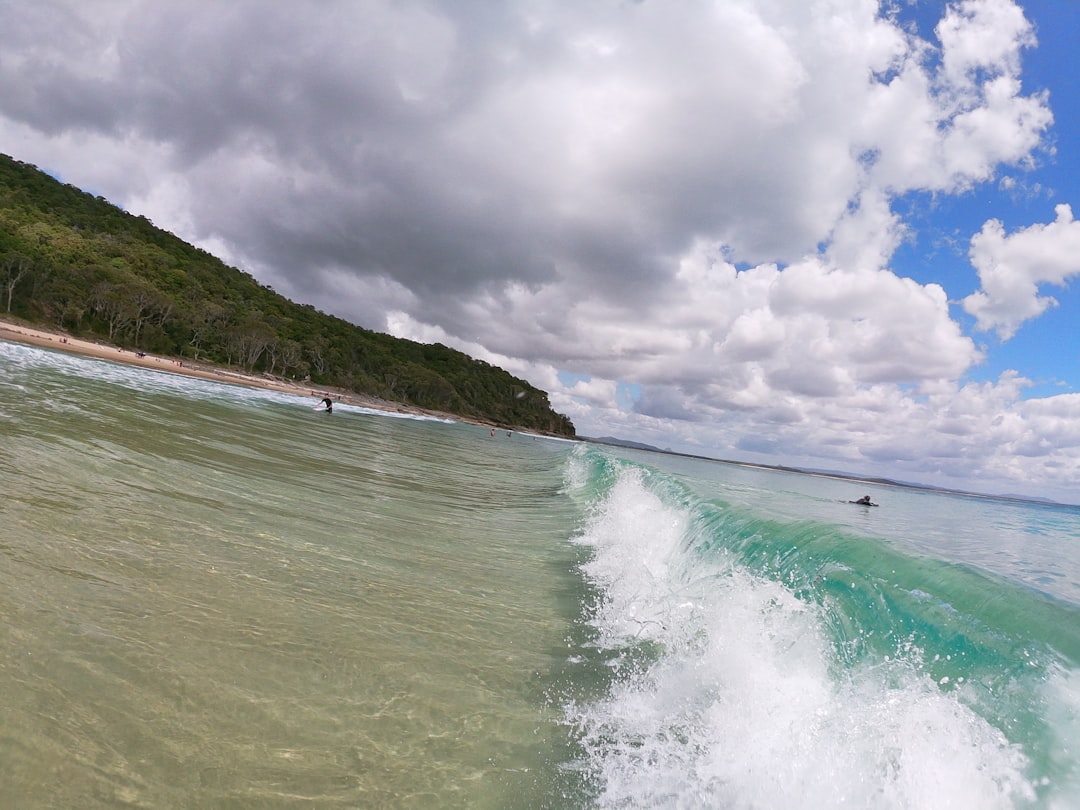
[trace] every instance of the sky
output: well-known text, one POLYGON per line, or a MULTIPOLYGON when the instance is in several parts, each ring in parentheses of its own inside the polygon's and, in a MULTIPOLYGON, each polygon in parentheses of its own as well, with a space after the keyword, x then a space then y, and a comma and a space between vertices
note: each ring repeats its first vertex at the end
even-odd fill
POLYGON ((153 221, 288 296, 368 328, 423 342, 440 342, 507 369, 544 390, 585 436, 613 436, 714 458, 836 471, 997 494, 1033 495, 1080 504, 1080 139, 1080 3, 1051 0, 516 0, 502 3, 428 0, 0 0, 0 150, 153 221))

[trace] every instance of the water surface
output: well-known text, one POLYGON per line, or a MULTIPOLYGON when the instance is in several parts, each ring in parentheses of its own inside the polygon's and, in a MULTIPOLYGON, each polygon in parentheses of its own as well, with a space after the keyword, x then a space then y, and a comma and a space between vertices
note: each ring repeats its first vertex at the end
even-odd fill
POLYGON ((0 805, 7 807, 679 807, 1066 808, 1080 805, 1080 510, 845 481, 576 443, 337 407, 331 416, 311 409, 315 401, 112 364, 0 341, 0 805), (845 503, 867 492, 882 506, 870 510, 845 503))

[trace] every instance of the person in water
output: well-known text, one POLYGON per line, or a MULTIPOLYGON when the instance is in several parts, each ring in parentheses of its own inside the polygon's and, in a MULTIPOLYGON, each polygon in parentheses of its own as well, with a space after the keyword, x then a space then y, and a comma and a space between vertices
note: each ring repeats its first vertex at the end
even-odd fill
POLYGON ((322 401, 325 405, 325 412, 332 413, 333 408, 333 404, 332 400, 328 397, 323 397, 322 401))
POLYGON ((850 501, 850 503, 861 505, 873 506, 877 506, 877 504, 872 502, 869 495, 865 495, 859 499, 854 501, 850 501))

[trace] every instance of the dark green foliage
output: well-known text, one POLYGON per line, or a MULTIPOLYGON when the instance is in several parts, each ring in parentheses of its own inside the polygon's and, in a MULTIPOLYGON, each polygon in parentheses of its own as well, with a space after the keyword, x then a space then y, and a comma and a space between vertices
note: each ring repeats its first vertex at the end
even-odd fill
POLYGON ((249 276, 153 225, 147 218, 129 215, 106 200, 61 183, 32 166, 0 154, 0 312, 83 335, 108 340, 118 346, 232 366, 324 386, 334 386, 395 401, 506 425, 574 436, 574 425, 564 416, 553 412, 546 393, 498 368, 440 344, 425 345, 366 330, 305 305, 295 304, 249 276))

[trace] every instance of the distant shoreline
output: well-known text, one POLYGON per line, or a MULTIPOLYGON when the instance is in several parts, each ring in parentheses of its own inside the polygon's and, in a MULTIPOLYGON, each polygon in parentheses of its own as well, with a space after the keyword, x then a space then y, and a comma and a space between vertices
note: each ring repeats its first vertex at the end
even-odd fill
MULTIPOLYGON (((507 426, 450 413, 430 410, 331 387, 317 387, 266 375, 249 374, 208 363, 142 353, 31 326, 0 317, 0 339, 171 373, 184 375, 318 399, 328 396, 340 403, 392 413, 431 417, 490 428, 505 430, 507 426)), ((901 482, 889 479, 862 477, 850 474, 803 469, 789 466, 740 461, 660 449, 646 445, 609 438, 579 437, 578 441, 657 453, 732 465, 878 485, 913 489, 978 498, 1020 502, 1038 505, 1076 507, 1071 504, 1050 500, 1008 495, 994 495, 934 486, 901 482)))
POLYGON ((0 317, 0 339, 159 371, 307 397, 321 399, 328 396, 336 403, 342 403, 392 413, 434 417, 487 427, 504 427, 460 415, 431 410, 331 387, 315 386, 309 383, 295 382, 268 375, 250 374, 204 362, 156 355, 109 345, 103 342, 77 338, 61 332, 42 329, 0 317))
POLYGON ((757 462, 741 461, 663 449, 635 442, 626 442, 610 437, 599 438, 579 437, 581 441, 610 446, 725 464, 736 466, 824 478, 855 483, 861 483, 981 499, 1017 502, 1034 505, 1051 507, 1080 508, 1080 505, 1061 502, 1043 498, 1034 498, 1016 495, 995 495, 932 485, 911 483, 878 477, 868 477, 839 472, 807 469, 783 465, 773 465, 757 462))

